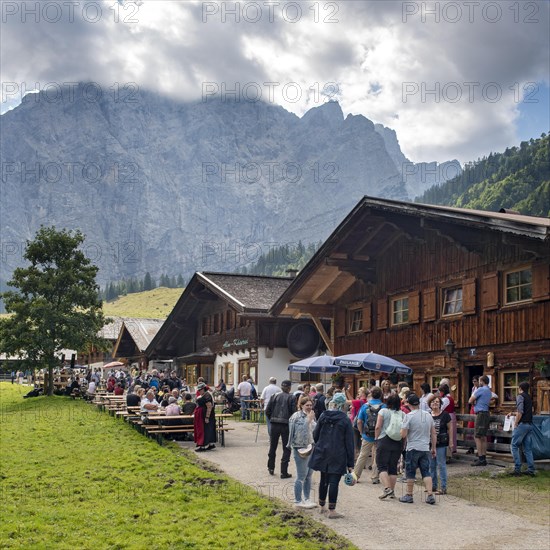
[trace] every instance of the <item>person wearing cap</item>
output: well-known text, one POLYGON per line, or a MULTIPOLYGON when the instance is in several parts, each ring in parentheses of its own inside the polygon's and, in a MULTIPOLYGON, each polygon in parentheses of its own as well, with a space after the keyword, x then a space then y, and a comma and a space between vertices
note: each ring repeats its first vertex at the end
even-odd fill
POLYGON ((214 405, 212 396, 207 390, 208 386, 204 382, 200 382, 197 386, 197 392, 196 407, 194 413, 194 438, 196 445, 195 452, 201 452, 211 450, 215 448, 215 443, 217 439, 214 405))
POLYGON ((288 467, 290 459, 290 449, 288 448, 289 428, 289 420, 296 410, 296 402, 294 396, 290 394, 291 384, 291 380, 284 380, 281 384, 281 391, 270 398, 265 412, 271 423, 270 445, 268 456, 268 470, 270 475, 274 475, 276 452, 279 440, 281 437, 283 448, 283 452, 281 460, 281 479, 286 479, 292 477, 288 471, 288 467))
POLYGON ((310 396, 302 396, 299 402, 299 410, 292 415, 289 420, 289 434, 288 447, 293 453, 294 459, 296 466, 296 479, 294 484, 295 502, 295 506, 301 508, 313 508, 317 505, 310 500, 311 482, 313 471, 308 465, 313 443, 313 430, 316 426, 315 415, 313 411, 313 404, 310 396))
POLYGON ((348 417, 343 411, 347 400, 344 393, 336 392, 330 402, 329 409, 323 412, 314 430, 313 435, 315 446, 309 462, 309 468, 320 472, 319 498, 318 502, 321 510, 321 514, 327 514, 328 519, 336 519, 344 516, 336 511, 339 484, 343 475, 353 471, 354 459, 354 448, 353 429, 348 417), (328 494, 328 514, 326 507, 328 494))
MULTIPOLYGON (((264 414, 271 397, 281 391, 281 387, 277 386, 277 382, 276 378, 272 377, 269 380, 269 384, 264 388, 261 394, 260 398, 263 404, 264 414)), ((271 423, 267 415, 265 415, 268 434, 269 436, 271 433, 271 423)))
POLYGON ((432 488, 432 479, 430 472, 431 457, 436 457, 436 434, 434 422, 432 415, 419 409, 420 401, 416 394, 410 393, 407 400, 411 412, 405 415, 401 431, 402 438, 406 440, 406 456, 405 465, 407 484, 407 492, 398 500, 403 503, 413 503, 413 493, 416 474, 416 470, 420 469, 421 474, 427 494, 425 502, 431 505, 436 503, 432 488))

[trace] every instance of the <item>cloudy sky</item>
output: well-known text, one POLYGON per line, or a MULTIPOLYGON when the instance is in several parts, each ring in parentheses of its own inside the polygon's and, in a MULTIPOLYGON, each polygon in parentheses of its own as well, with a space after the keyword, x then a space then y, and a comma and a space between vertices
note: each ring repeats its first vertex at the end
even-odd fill
POLYGON ((26 90, 52 88, 57 84, 81 81, 98 82, 105 90, 132 84, 185 100, 196 100, 237 90, 243 101, 270 100, 299 115, 330 99, 338 99, 345 114, 359 114, 396 130, 403 151, 412 161, 459 159, 462 163, 549 131, 549 1, 523 1, 416 2, 383 0, 357 1, 287 1, 225 2, 178 0, 97 1, 35 0, 26 2, 2 0, 1 49, 2 113, 16 105, 26 90))

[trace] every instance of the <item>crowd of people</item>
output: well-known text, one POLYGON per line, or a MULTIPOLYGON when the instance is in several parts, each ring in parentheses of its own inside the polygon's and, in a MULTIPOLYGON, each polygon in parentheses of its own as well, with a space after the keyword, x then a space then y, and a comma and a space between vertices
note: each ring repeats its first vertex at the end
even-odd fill
MULTIPOLYGON (((392 389, 389 379, 369 388, 360 387, 355 400, 349 393, 349 387, 342 385, 329 388, 326 392, 322 383, 316 386, 304 385, 291 394, 291 382, 287 379, 278 386, 273 377, 262 393, 270 441, 267 467, 270 475, 275 475, 276 453, 281 441, 280 478, 291 478, 289 467, 291 452, 296 466, 296 478, 294 486, 295 506, 301 508, 320 507, 321 513, 330 518, 343 517, 336 510, 339 484, 343 477, 348 484, 356 484, 368 468, 371 484, 382 484, 381 500, 396 498, 395 489, 399 474, 406 485, 405 494, 398 499, 402 503, 414 503, 413 491, 418 470, 421 476, 427 505, 436 504, 435 495, 447 494, 447 463, 457 446, 457 428, 455 406, 448 379, 442 379, 438 387, 433 389, 427 384, 421 384, 422 396, 412 392, 403 381, 392 389), (314 471, 320 472, 319 498, 317 504, 311 501, 311 478, 314 471)), ((518 423, 512 439, 512 451, 515 461, 514 475, 535 475, 531 445, 532 401, 528 393, 529 385, 522 382, 515 415, 518 423), (527 459, 527 471, 521 473, 521 446, 527 459)), ((486 465, 486 438, 489 425, 489 401, 497 397, 490 389, 488 376, 476 377, 470 400, 476 415, 474 431, 478 457, 473 466, 486 465)))
MULTIPOLYGON (((387 378, 370 387, 360 387, 355 398, 350 395, 349 385, 335 383, 325 391, 325 385, 300 384, 293 393, 291 380, 284 380, 279 386, 273 377, 259 396, 252 380, 246 374, 236 388, 236 396, 240 399, 242 420, 249 419, 249 401, 258 400, 263 405, 270 442, 267 466, 270 475, 275 475, 277 449, 281 441, 280 478, 292 478, 289 467, 292 457, 296 471, 294 490, 295 506, 302 508, 320 507, 321 513, 332 519, 342 517, 336 510, 340 482, 344 476, 347 484, 356 484, 368 470, 371 484, 382 484, 381 500, 396 498, 395 487, 400 474, 407 491, 398 500, 403 503, 414 503, 413 489, 418 469, 424 485, 426 504, 436 504, 435 495, 447 494, 447 463, 457 446, 457 427, 455 405, 448 379, 442 379, 438 387, 433 390, 429 384, 421 384, 422 395, 412 392, 404 381, 393 387, 387 378), (318 502, 311 500, 312 475, 315 470, 320 473, 318 502)), ((144 421, 149 413, 163 410, 166 416, 194 416, 184 420, 194 427, 193 434, 197 453, 215 449, 217 434, 213 392, 204 379, 199 379, 193 395, 186 381, 179 378, 175 372, 138 372, 112 371, 102 380, 100 370, 87 372, 84 383, 88 397, 93 398, 101 383, 108 393, 125 394, 128 407, 139 407, 144 421)), ((517 403, 516 423, 511 446, 515 462, 514 475, 535 475, 531 443, 532 404, 527 383, 521 383, 517 403), (522 473, 520 447, 524 452, 527 462, 527 471, 522 473)), ((470 401, 475 419, 473 425, 477 456, 473 466, 486 466, 487 432, 489 428, 489 402, 497 397, 489 387, 489 377, 474 377, 470 401)), ((224 394, 235 391, 222 380, 215 389, 224 394)), ((68 390, 83 382, 74 377, 68 390)))

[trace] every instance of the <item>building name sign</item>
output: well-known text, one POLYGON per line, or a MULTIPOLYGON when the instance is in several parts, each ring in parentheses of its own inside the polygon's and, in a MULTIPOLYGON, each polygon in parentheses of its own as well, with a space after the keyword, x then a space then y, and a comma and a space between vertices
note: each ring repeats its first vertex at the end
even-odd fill
POLYGON ((222 347, 225 349, 229 348, 233 346, 244 346, 248 344, 249 340, 247 339, 234 339, 231 341, 226 341, 224 342, 222 347))

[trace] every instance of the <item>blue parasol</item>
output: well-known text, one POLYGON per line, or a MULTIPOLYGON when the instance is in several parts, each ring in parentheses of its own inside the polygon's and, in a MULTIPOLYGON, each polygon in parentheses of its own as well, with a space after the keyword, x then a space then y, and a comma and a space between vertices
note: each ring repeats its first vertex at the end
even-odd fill
POLYGON ((334 365, 334 357, 327 355, 323 355, 321 356, 317 356, 306 358, 289 365, 288 370, 292 372, 303 373, 317 373, 321 374, 325 373, 330 374, 339 372, 351 374, 355 372, 355 370, 344 368, 334 365))
POLYGON ((347 368, 355 371, 360 370, 365 370, 391 374, 394 373, 405 375, 412 375, 413 371, 411 368, 389 357, 371 352, 369 353, 362 353, 345 355, 334 358, 334 365, 347 368))

